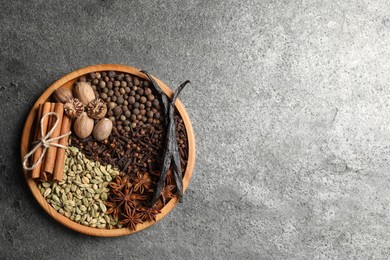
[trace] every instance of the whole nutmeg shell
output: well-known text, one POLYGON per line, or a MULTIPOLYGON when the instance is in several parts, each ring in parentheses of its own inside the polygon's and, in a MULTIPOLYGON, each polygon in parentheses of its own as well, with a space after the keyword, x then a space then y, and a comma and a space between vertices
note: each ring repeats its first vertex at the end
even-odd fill
POLYGON ((61 87, 57 89, 52 93, 52 98, 53 98, 55 102, 65 103, 69 101, 68 100, 72 99, 73 97, 72 91, 68 88, 64 87, 61 87))
POLYGON ((92 132, 94 127, 94 120, 88 116, 86 112, 84 112, 75 120, 74 125, 74 132, 78 137, 83 139, 84 138, 88 137, 92 132))
POLYGON ((78 82, 74 87, 73 91, 74 95, 74 97, 79 99, 85 106, 89 104, 88 103, 95 99, 95 94, 92 88, 88 83, 84 82, 78 82))
POLYGON ((111 133, 113 126, 113 124, 111 120, 106 118, 103 118, 96 124, 93 130, 92 135, 97 141, 101 141, 109 137, 111 133))

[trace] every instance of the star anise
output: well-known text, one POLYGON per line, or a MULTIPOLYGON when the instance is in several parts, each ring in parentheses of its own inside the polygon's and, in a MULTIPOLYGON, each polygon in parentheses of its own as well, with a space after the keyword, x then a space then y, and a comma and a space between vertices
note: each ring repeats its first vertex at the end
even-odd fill
POLYGON ((134 191, 139 191, 142 195, 146 189, 147 192, 148 191, 151 189, 152 181, 148 173, 143 174, 139 172, 137 172, 137 176, 133 178, 134 184, 133 182, 134 187, 134 191))
POLYGON ((133 188, 128 186, 124 186, 123 192, 120 190, 112 190, 112 193, 116 195, 116 196, 111 198, 111 201, 115 202, 119 207, 123 205, 124 205, 124 207, 128 206, 132 208, 136 208, 136 200, 146 200, 148 196, 144 195, 141 195, 133 192, 133 188))
POLYGON ((107 201, 104 203, 108 208, 106 212, 106 214, 112 214, 115 220, 119 219, 118 218, 118 217, 120 210, 120 206, 119 206, 115 203, 113 202, 107 201))
POLYGON ((120 190, 125 186, 131 186, 131 182, 130 184, 128 176, 117 176, 115 179, 115 181, 110 182, 109 185, 112 189, 116 190, 120 190))
POLYGON ((161 213, 161 211, 154 207, 152 208, 142 207, 138 210, 140 211, 141 218, 143 221, 152 220, 156 222, 156 218, 157 214, 161 213))
POLYGON ((136 209, 132 209, 131 207, 127 206, 125 208, 125 214, 121 214, 123 218, 119 223, 123 225, 125 225, 130 229, 135 231, 136 229, 136 225, 142 223, 144 223, 143 222, 139 213, 137 213, 136 209))
POLYGON ((175 185, 168 185, 164 187, 161 193, 161 198, 163 202, 163 205, 166 205, 168 199, 173 198, 174 196, 173 190, 175 189, 175 185))

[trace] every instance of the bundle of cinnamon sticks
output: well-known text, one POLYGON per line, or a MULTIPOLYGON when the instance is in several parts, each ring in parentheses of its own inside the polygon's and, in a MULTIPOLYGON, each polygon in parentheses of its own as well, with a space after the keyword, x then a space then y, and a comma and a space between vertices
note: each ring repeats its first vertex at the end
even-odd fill
MULTIPOLYGON (((64 104, 58 103, 45 102, 45 103, 39 105, 35 129, 34 141, 38 142, 42 139, 41 130, 44 136, 52 129, 55 123, 55 118, 51 116, 46 117, 43 123, 41 125, 41 120, 44 115, 50 112, 55 112, 58 116, 58 124, 50 138, 54 138, 69 132, 71 127, 71 120, 64 112, 64 104)), ((65 149, 53 146, 49 146, 41 162, 32 170, 31 174, 32 178, 44 181, 51 179, 55 181, 62 181, 65 163, 65 149)), ((41 145, 36 151, 32 157, 33 162, 36 162, 42 154, 43 148, 41 145)), ((52 142, 67 146, 69 136, 67 136, 52 142)))

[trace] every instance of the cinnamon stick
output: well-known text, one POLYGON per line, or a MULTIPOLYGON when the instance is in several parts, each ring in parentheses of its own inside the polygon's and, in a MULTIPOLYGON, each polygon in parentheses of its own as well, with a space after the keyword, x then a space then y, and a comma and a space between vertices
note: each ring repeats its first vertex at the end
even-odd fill
MULTIPOLYGON (((53 174, 55 164, 56 160, 56 156, 58 148, 54 146, 50 146, 47 150, 45 162, 43 170, 44 171, 49 175, 53 174)), ((51 136, 50 135, 50 139, 54 138, 59 136, 61 131, 61 126, 63 118, 64 107, 63 103, 55 103, 54 108, 54 112, 57 113, 58 117, 58 123, 51 136)), ((51 127, 55 127, 54 126, 56 119, 54 116, 51 123, 51 127)), ((58 140, 51 142, 54 143, 58 143, 58 140)))
POLYGON ((35 128, 34 140, 33 138, 34 142, 38 142, 40 137, 40 121, 42 117, 43 108, 43 104, 39 104, 39 108, 38 106, 36 121, 35 126, 34 130, 35 128))
MULTIPOLYGON (((41 164, 42 166, 40 174, 40 180, 43 182, 47 181, 48 179, 47 173, 44 170, 44 166, 46 162, 47 154, 47 150, 45 155, 46 156, 44 156, 41 164)), ((53 119, 53 117, 49 117, 46 131, 45 135, 53 126, 54 117, 53 119)), ((53 112, 55 107, 55 103, 50 103, 50 112, 53 112)))
MULTIPOLYGON (((35 139, 39 141, 42 138, 41 133, 41 122, 40 124, 41 119, 46 113, 50 112, 51 107, 51 103, 49 102, 45 102, 42 107, 42 113, 39 115, 37 123, 38 122, 36 130, 37 134, 37 139, 35 139)), ((42 164, 42 160, 32 171, 31 176, 35 179, 40 177, 41 168, 42 164)), ((39 147, 36 151, 33 156, 33 162, 36 162, 41 155, 42 153, 43 147, 39 147)), ((48 120, 45 120, 42 125, 42 130, 44 135, 46 134, 47 130, 48 120)))
MULTIPOLYGON (((65 160, 65 149, 59 148, 58 147, 57 152, 53 176, 53 180, 56 181, 61 181, 63 177, 64 172, 65 160)), ((60 136, 69 132, 71 128, 71 120, 68 116, 64 115, 63 118, 61 126, 61 129, 60 136)), ((66 146, 68 143, 69 136, 68 136, 61 138, 58 143, 66 146)))

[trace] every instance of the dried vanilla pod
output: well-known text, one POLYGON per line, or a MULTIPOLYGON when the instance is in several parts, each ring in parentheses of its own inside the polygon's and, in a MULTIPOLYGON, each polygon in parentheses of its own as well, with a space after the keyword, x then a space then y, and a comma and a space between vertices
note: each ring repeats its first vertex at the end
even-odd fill
POLYGON ((179 86, 175 92, 172 100, 168 106, 168 113, 165 118, 168 118, 167 132, 165 146, 163 156, 163 163, 159 179, 157 185, 156 189, 151 200, 150 207, 152 207, 156 203, 162 192, 164 187, 165 181, 168 171, 171 166, 172 161, 174 165, 173 169, 174 177, 176 182, 176 186, 179 196, 179 202, 182 202, 183 191, 182 180, 182 175, 180 161, 180 157, 176 141, 176 136, 175 113, 175 103, 179 94, 182 90, 190 81, 187 80, 179 86))
POLYGON ((84 111, 84 106, 82 102, 76 98, 71 98, 65 103, 64 108, 66 115, 73 119, 79 117, 84 111))
POLYGON ((88 103, 87 107, 86 108, 88 116, 94 119, 100 119, 104 117, 106 115, 107 111, 107 106, 105 102, 102 99, 98 98, 97 98, 88 103))

